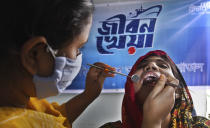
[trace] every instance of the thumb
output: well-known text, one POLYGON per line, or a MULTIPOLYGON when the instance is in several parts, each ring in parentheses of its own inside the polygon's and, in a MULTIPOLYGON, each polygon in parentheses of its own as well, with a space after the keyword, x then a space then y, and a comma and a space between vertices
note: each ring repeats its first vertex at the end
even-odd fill
POLYGON ((154 98, 155 97, 164 89, 166 81, 167 80, 165 75, 161 74, 159 79, 154 88, 150 94, 151 98, 154 98))

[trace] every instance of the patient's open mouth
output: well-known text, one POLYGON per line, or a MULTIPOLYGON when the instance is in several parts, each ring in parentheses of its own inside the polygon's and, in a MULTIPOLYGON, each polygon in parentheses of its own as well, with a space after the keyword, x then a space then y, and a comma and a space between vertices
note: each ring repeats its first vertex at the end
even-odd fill
POLYGON ((156 73, 152 72, 147 72, 149 73, 146 73, 145 77, 144 75, 143 84, 145 85, 149 85, 154 86, 159 78, 159 77, 156 73))
MULTIPOLYGON (((143 85, 150 86, 155 86, 158 80, 159 80, 160 74, 155 72, 148 72, 144 75, 143 80, 143 85)), ((170 81, 166 81, 166 83, 164 84, 171 86, 175 88, 181 88, 179 85, 179 81, 177 79, 173 79, 175 80, 168 82, 170 81)))

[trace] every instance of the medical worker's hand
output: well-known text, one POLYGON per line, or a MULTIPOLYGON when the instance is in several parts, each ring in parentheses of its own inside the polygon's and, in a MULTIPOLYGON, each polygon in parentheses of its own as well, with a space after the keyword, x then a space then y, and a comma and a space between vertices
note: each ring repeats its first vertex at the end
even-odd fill
POLYGON ((98 69, 94 67, 91 67, 88 72, 87 74, 86 81, 86 85, 84 93, 88 94, 86 95, 93 98, 94 98, 98 97, 102 90, 104 82, 107 77, 114 77, 114 74, 109 72, 109 70, 113 71, 117 70, 116 69, 106 64, 99 62, 93 64, 100 67, 103 67, 105 70, 98 69))
POLYGON ((143 123, 142 127, 144 128, 148 127, 155 128, 160 128, 162 123, 168 118, 170 119, 170 113, 174 105, 175 101, 175 90, 177 89, 171 86, 164 86, 166 85, 166 81, 168 81, 168 79, 170 79, 169 81, 171 81, 171 78, 169 78, 162 74, 160 77, 160 78, 154 88, 148 96, 144 103, 143 108, 143 123))
POLYGON ((110 73, 109 70, 115 71, 115 68, 113 68, 105 64, 101 63, 97 62, 99 63, 95 63, 94 65, 102 67, 104 67, 105 70, 101 70, 94 67, 91 67, 88 72, 87 74, 86 81, 86 85, 85 89, 83 93, 79 94, 71 99, 66 103, 64 105, 66 109, 66 112, 68 120, 70 123, 71 125, 79 116, 88 106, 91 103, 98 97, 102 90, 105 78, 110 77, 114 77, 114 74, 110 73))

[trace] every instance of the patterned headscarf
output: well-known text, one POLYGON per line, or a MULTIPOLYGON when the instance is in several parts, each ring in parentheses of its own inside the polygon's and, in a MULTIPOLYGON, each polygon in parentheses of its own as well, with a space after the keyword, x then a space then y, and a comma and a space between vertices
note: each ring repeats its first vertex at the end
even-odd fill
MULTIPOLYGON (((180 87, 181 85, 180 94, 180 98, 176 99, 175 104, 171 112, 171 121, 169 125, 169 128, 210 128, 210 121, 203 117, 200 117, 196 116, 191 96, 189 92, 189 90, 180 72, 174 63, 170 58, 165 52, 160 50, 155 50, 157 51, 152 51, 143 56, 138 59, 132 68, 129 74, 130 76, 134 74, 137 69, 139 64, 145 59, 151 56, 158 56, 167 59, 171 65, 173 72, 175 76, 179 81, 180 87)), ((139 108, 139 105, 137 105, 135 97, 134 85, 130 78, 127 78, 127 80, 125 86, 125 93, 122 105, 122 127, 125 128, 141 128, 142 121, 143 117, 143 108, 139 108)))

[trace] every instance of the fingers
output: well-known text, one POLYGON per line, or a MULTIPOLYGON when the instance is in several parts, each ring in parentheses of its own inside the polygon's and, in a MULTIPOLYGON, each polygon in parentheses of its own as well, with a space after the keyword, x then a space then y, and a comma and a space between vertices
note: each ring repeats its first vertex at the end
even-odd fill
POLYGON ((170 74, 161 70, 159 71, 167 77, 167 80, 166 85, 167 85, 171 86, 175 88, 179 88, 179 80, 177 79, 173 76, 171 75, 173 74, 170 74))
POLYGON ((172 93, 173 94, 177 88, 178 86, 179 81, 176 79, 170 76, 167 77, 163 74, 162 73, 158 81, 155 86, 155 87, 151 93, 151 96, 154 97, 155 97, 160 94, 165 94, 166 90, 168 93, 172 93), (169 85, 170 86, 165 86, 165 85, 169 85))
POLYGON ((86 78, 85 93, 89 94, 90 95, 95 98, 95 97, 99 96, 100 92, 101 93, 105 79, 107 78, 105 77, 113 77, 114 75, 115 74, 109 72, 111 71, 115 71, 115 68, 113 68, 110 66, 103 63, 98 62, 93 64, 98 67, 91 66, 87 74, 86 78))
POLYGON ((103 68, 105 70, 98 69, 94 67, 90 67, 93 68, 95 68, 99 73, 100 71, 100 75, 102 75, 104 77, 113 77, 116 75, 110 72, 111 71, 116 71, 116 69, 115 68, 103 63, 99 62, 93 64, 95 65, 103 68))
POLYGON ((152 98, 156 97, 163 89, 165 85, 166 81, 167 80, 165 75, 161 74, 159 79, 154 88, 150 94, 152 98))
POLYGON ((87 79, 91 79, 95 81, 99 81, 97 82, 102 83, 106 77, 114 77, 115 74, 114 74, 109 71, 115 71, 116 69, 106 64, 99 62, 93 64, 97 67, 91 66, 90 68, 87 75, 87 79))
MULTIPOLYGON (((162 111, 166 112, 164 115, 162 112, 163 117, 169 113, 167 112, 170 112, 174 104, 175 100, 175 89, 173 87, 169 86, 165 86, 167 79, 165 75, 161 74, 160 78, 156 84, 154 88, 147 98, 148 104, 154 106, 160 106, 162 107, 157 109, 160 111, 162 111)), ((147 107, 149 106, 144 105, 147 107)))
POLYGON ((165 84, 175 88, 179 88, 179 80, 174 78, 170 76, 167 78, 167 84, 165 84))
POLYGON ((154 121, 154 120, 161 121, 167 117, 167 116, 171 111, 174 105, 175 101, 175 88, 171 86, 166 86, 168 79, 168 78, 165 74, 161 74, 159 79, 153 89, 148 96, 145 102, 144 103, 143 109, 144 113, 147 117, 147 114, 149 118, 147 119, 154 121), (154 116, 152 117, 150 111, 152 112, 154 116), (149 119, 150 118, 152 118, 154 119, 149 119))
POLYGON ((168 104, 167 110, 168 108, 171 112, 172 107, 173 108, 175 101, 175 88, 171 86, 166 86, 158 96, 158 97, 162 98, 158 101, 164 103, 166 103, 168 104))
POLYGON ((175 99, 175 88, 171 86, 166 86, 160 95, 164 95, 163 96, 168 98, 166 99, 170 99, 167 97, 174 97, 175 99))

